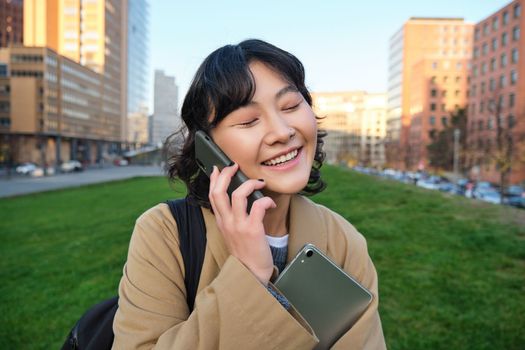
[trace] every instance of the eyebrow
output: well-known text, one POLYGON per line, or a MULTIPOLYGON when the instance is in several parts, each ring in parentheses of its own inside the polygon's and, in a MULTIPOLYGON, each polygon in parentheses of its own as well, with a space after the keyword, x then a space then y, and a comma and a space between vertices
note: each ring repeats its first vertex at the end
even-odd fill
MULTIPOLYGON (((280 99, 280 98, 288 93, 293 92, 299 92, 299 90, 293 85, 287 85, 277 92, 275 96, 276 99, 280 99)), ((257 102, 251 101, 245 106, 250 106, 257 105, 257 102)))

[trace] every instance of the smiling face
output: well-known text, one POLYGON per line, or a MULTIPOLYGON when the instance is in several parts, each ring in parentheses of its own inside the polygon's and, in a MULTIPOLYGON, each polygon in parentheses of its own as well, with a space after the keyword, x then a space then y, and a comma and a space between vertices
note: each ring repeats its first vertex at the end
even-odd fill
POLYGON ((311 108, 296 87, 285 80, 278 74, 260 62, 253 62, 249 66, 254 78, 255 86, 255 92, 249 104, 230 113, 211 130, 211 136, 217 144, 240 168, 251 179, 264 179, 266 183, 265 192, 269 194, 292 194, 300 192, 307 184, 310 174, 315 153, 317 138, 317 125, 315 116, 311 108))

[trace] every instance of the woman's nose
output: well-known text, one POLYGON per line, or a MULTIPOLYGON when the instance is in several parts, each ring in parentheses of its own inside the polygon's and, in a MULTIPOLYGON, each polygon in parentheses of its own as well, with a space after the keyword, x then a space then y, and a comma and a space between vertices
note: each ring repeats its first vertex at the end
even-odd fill
POLYGON ((278 142, 285 143, 295 136, 295 129, 291 127, 287 121, 283 117, 280 113, 276 113, 270 118, 270 122, 268 125, 268 130, 266 136, 266 142, 269 144, 273 144, 278 142))

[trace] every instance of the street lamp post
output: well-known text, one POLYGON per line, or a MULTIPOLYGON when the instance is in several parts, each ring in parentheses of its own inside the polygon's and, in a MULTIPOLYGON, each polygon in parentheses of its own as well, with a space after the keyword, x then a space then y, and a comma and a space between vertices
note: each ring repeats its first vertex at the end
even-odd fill
POLYGON ((459 165, 459 144, 460 134, 460 130, 456 128, 455 130, 454 128, 454 143, 453 164, 453 168, 454 174, 458 175, 459 165))

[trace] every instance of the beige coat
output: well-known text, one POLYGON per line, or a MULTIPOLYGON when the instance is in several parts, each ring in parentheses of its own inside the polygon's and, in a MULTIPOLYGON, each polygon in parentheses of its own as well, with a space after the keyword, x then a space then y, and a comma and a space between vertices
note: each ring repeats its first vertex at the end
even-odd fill
MULTIPOLYGON (((179 250, 176 224, 166 204, 160 204, 145 212, 137 221, 131 240, 127 259, 119 289, 119 307, 113 325, 115 336, 113 349, 231 349, 236 350, 259 349, 311 349, 318 341, 309 326, 293 311, 288 313, 241 262, 229 254, 211 212, 203 208, 207 234, 207 245, 194 310, 189 314, 185 293, 183 260, 179 250)), ((290 231, 288 261, 307 243, 313 243, 371 291, 375 297, 366 311, 350 330, 334 345, 332 349, 385 349, 385 344, 378 311, 378 287, 376 271, 367 251, 366 240, 347 221, 337 214, 298 195, 292 198, 290 210, 290 231)))

